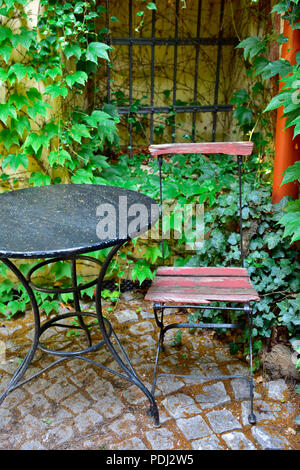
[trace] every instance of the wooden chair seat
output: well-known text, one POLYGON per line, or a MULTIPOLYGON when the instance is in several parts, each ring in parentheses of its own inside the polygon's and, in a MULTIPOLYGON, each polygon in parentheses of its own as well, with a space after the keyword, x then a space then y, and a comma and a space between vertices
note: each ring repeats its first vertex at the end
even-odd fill
POLYGON ((206 304, 214 301, 247 303, 247 302, 260 300, 258 295, 251 283, 247 270, 245 268, 217 267, 159 267, 151 286, 146 295, 145 300, 161 303, 165 303, 206 304))

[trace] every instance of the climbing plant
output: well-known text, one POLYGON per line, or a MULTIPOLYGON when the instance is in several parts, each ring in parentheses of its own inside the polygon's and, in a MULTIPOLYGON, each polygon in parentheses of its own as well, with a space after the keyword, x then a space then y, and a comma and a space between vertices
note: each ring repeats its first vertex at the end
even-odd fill
POLYGON ((41 0, 37 26, 30 25, 30 13, 25 0, 18 1, 6 0, 1 6, 2 24, 0 28, 1 47, 0 52, 0 76, 3 93, 0 107, 1 139, 3 143, 1 155, 2 185, 12 188, 19 187, 21 180, 25 184, 36 186, 64 181, 81 182, 97 182, 107 158, 100 154, 105 145, 115 144, 118 140, 116 125, 118 119, 116 115, 94 107, 86 102, 85 87, 93 87, 93 78, 97 69, 103 62, 108 60, 109 46, 101 41, 101 35, 95 32, 95 21, 102 15, 103 7, 96 7, 96 1, 84 2, 57 2, 50 0, 41 0), (19 177, 23 168, 23 178, 19 177))
MULTIPOLYGON (((98 69, 109 60, 110 47, 102 41, 101 31, 96 33, 95 23, 102 17, 105 7, 97 5, 96 0, 71 2, 65 1, 41 0, 37 16, 30 11, 30 3, 25 0, 0 0, 0 70, 1 92, 0 115, 0 184, 2 190, 59 183, 102 183, 101 172, 108 164, 103 151, 106 147, 118 145, 117 123, 119 118, 113 107, 96 108, 92 99, 94 95, 94 76, 98 69)), ((0 291, 1 295, 0 312, 10 315, 23 310, 28 298, 23 288, 17 293, 11 280, 1 282, 0 291)), ((58 302, 50 295, 37 295, 46 313, 58 308, 58 302)), ((67 267, 58 262, 52 268, 56 281, 70 277, 67 267)), ((6 269, 1 263, 0 274, 6 276, 6 269)), ((25 273, 29 265, 25 263, 20 266, 25 273)))
MULTIPOLYGON (((252 36, 241 41, 237 47, 243 49, 244 58, 248 63, 249 75, 254 76, 257 80, 253 88, 254 93, 260 93, 264 91, 264 85, 271 77, 281 78, 283 84, 264 109, 260 113, 260 118, 265 124, 267 113, 283 106, 283 116, 286 120, 285 128, 293 127, 293 138, 300 135, 300 51, 296 55, 296 63, 292 64, 288 59, 269 60, 270 47, 276 42, 279 46, 287 42, 288 38, 281 34, 273 33, 265 37, 252 36)), ((279 222, 285 228, 283 237, 290 237, 291 244, 300 239, 300 198, 295 201, 288 201, 285 208, 286 214, 282 216, 279 222)), ((300 8, 298 0, 284 0, 276 3, 272 9, 272 13, 280 14, 281 19, 287 21, 293 31, 300 28, 300 8)), ((253 112, 246 103, 250 101, 246 90, 239 90, 235 95, 234 100, 238 105, 234 115, 242 127, 247 129, 250 137, 255 127, 252 122, 253 112)), ((300 164, 297 162, 286 170, 282 183, 285 184, 294 181, 300 181, 300 164)))

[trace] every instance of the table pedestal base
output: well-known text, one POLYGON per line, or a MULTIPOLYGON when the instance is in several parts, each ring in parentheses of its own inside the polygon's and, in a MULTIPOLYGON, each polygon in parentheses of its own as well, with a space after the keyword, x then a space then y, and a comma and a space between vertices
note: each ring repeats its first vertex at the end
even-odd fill
POLYGON ((102 265, 98 279, 85 285, 77 285, 76 266, 76 260, 82 258, 101 264, 98 260, 90 257, 78 255, 69 259, 65 258, 58 258, 44 261, 33 267, 25 278, 16 266, 8 259, 2 259, 3 263, 14 273, 25 288, 29 296, 32 306, 34 317, 34 336, 32 346, 13 376, 5 390, 0 396, 0 405, 11 392, 46 372, 53 367, 68 359, 80 359, 127 380, 137 386, 148 398, 150 405, 148 415, 153 417, 155 426, 159 426, 159 414, 156 402, 152 394, 144 385, 136 373, 126 352, 120 342, 109 321, 102 315, 101 294, 103 281, 110 262, 117 251, 125 243, 123 242, 113 247, 106 259, 102 265), (77 328, 85 331, 89 347, 77 351, 67 352, 48 349, 40 343, 40 337, 50 327, 77 328), (31 276, 34 271, 47 264, 63 260, 71 260, 72 288, 64 289, 56 288, 50 289, 37 286, 31 282, 31 276), (44 292, 57 293, 73 292, 75 311, 55 316, 41 326, 39 310, 33 289, 44 292), (54 362, 37 373, 26 379, 22 379, 33 359, 38 348, 45 353, 59 357, 54 362), (79 301, 80 291, 96 284, 96 313, 81 312, 79 301), (124 373, 117 371, 89 358, 85 354, 97 351, 103 346, 107 346, 112 356, 124 373), (84 316, 96 317, 97 321, 94 325, 98 325, 103 339, 93 346, 89 326, 84 323, 84 316), (78 321, 78 326, 60 323, 63 319, 76 317, 78 321), (112 341, 112 336, 116 342, 121 353, 118 353, 112 341))

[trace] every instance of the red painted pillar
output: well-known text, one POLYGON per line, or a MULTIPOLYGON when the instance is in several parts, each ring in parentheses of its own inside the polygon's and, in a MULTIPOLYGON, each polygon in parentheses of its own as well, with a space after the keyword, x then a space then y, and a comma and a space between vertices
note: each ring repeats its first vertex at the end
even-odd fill
MULTIPOLYGON (((273 175, 273 190, 272 199, 273 203, 278 203, 284 196, 289 195, 296 199, 299 194, 299 186, 297 182, 289 183, 280 186, 283 178, 282 173, 290 166, 300 159, 300 134, 293 141, 294 126, 284 129, 286 119, 282 118, 283 112, 283 106, 277 109, 277 118, 275 144, 274 170, 273 175)), ((287 21, 284 21, 284 28, 283 35, 289 38, 288 42, 283 44, 282 47, 281 57, 287 60, 292 64, 296 64, 296 54, 300 49, 300 29, 292 30, 287 21)))

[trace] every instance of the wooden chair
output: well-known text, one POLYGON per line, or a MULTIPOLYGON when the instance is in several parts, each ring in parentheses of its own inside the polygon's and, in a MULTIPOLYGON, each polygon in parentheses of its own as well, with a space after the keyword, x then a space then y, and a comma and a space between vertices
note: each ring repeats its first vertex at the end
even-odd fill
MULTIPOLYGON (((261 300, 252 285, 247 271, 244 267, 243 238, 242 225, 242 184, 241 180, 242 168, 242 156, 252 155, 253 142, 234 142, 228 143, 218 142, 216 143, 197 143, 154 145, 149 146, 150 154, 158 157, 160 181, 161 224, 162 222, 162 166, 164 154, 224 154, 237 156, 239 185, 240 248, 241 252, 241 267, 176 267, 162 266, 158 268, 151 286, 146 295, 145 300, 152 301, 156 323, 160 330, 157 349, 152 387, 152 393, 154 397, 157 380, 163 376, 186 377, 191 379, 218 380, 233 378, 243 378, 248 381, 250 392, 250 412, 248 419, 250 424, 256 424, 256 419, 253 409, 253 399, 254 393, 252 357, 252 309, 249 302, 261 300), (250 354, 250 376, 238 375, 231 375, 212 377, 189 376, 178 374, 157 374, 160 353, 163 349, 164 338, 167 331, 174 328, 243 328, 243 325, 227 323, 209 323, 195 322, 174 323, 165 325, 164 320, 164 309, 177 307, 208 310, 235 311, 243 311, 247 316, 249 326, 250 354), (226 306, 213 306, 209 303, 218 301, 226 304, 226 306)), ((164 265, 164 242, 162 238, 163 260, 164 265)))

